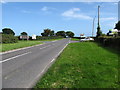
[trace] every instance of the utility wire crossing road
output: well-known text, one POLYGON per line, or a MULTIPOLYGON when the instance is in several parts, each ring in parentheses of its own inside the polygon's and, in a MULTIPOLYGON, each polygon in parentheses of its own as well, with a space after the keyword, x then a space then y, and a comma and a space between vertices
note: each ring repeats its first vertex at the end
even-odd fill
POLYGON ((43 74, 49 68, 52 63, 63 50, 68 44, 70 41, 70 39, 62 39, 64 40, 52 41, 48 42, 44 44, 35 46, 30 48, 20 49, 22 50, 17 50, 5 53, 2 54, 2 61, 0 61, 0 62, 2 65, 2 88, 32 88, 39 79, 43 74))

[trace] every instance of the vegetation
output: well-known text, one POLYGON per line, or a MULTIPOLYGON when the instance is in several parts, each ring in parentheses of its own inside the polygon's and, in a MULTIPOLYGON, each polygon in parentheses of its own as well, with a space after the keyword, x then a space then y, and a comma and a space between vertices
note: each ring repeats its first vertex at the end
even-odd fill
POLYGON ((2 34, 4 34, 11 35, 9 34, 14 35, 15 35, 14 31, 12 29, 8 28, 4 28, 3 30, 2 28, 2 34))
POLYGON ((108 47, 112 47, 112 48, 120 50, 120 37, 116 37, 108 36, 101 36, 97 38, 96 37, 96 42, 97 42, 103 45, 104 46, 108 47))
POLYGON ((67 36, 72 38, 74 35, 74 33, 70 31, 67 31, 66 34, 67 36))
POLYGON ((2 50, 1 49, 0 51, 5 52, 3 51, 7 51, 20 48, 31 46, 39 44, 43 43, 42 42, 36 41, 18 41, 18 43, 14 43, 6 44, 0 44, 0 48, 2 45, 2 50))
POLYGON ((61 36, 53 36, 47 37, 43 36, 45 37, 41 36, 37 36, 36 39, 37 40, 46 40, 55 39, 59 39, 64 37, 61 36))
POLYGON ((120 22, 119 20, 115 27, 115 29, 116 29, 120 30, 120 22))
POLYGON ((58 58, 51 68, 48 71, 41 79, 34 88, 37 90, 39 88, 115 88, 119 87, 118 76, 118 55, 116 51, 109 51, 109 49, 101 47, 95 43, 91 42, 84 42, 82 43, 72 43, 68 45, 68 46, 58 58))
POLYGON ((115 29, 119 30, 118 34, 120 37, 120 22, 119 20, 115 27, 115 29))
POLYGON ((21 35, 29 35, 25 32, 22 32, 21 35))
POLYGON ((43 36, 47 36, 54 35, 54 31, 51 31, 51 29, 44 29, 44 32, 40 34, 43 36))
POLYGON ((80 39, 74 38, 70 39, 73 41, 80 41, 80 39))
POLYGON ((59 31, 55 34, 58 36, 61 36, 66 37, 66 35, 65 31, 59 31))
POLYGON ((100 29, 100 25, 98 25, 97 30, 97 36, 95 37, 98 37, 102 35, 102 31, 100 29))
POLYGON ((11 34, 7 35, 9 34, 2 34, 2 39, 1 43, 17 43, 18 42, 18 38, 14 36, 11 34))

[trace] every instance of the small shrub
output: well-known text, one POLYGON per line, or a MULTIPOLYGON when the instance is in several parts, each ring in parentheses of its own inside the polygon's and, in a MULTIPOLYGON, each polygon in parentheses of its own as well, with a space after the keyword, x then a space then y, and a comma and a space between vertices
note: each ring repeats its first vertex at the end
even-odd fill
POLYGON ((11 35, 3 34, 2 35, 2 39, 1 43, 17 43, 18 42, 18 38, 10 34, 11 35))

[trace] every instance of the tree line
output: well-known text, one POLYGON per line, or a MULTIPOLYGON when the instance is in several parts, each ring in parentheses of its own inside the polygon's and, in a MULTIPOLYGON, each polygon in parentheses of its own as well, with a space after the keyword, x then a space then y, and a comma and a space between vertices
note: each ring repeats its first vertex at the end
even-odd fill
MULTIPOLYGON (((58 31, 56 34, 54 30, 48 29, 44 29, 44 30, 41 34, 41 35, 46 37, 53 36, 59 36, 68 37, 72 37, 70 38, 74 37, 75 34, 71 31, 66 31, 68 32, 62 31, 58 31)), ((15 35, 15 33, 12 29, 8 28, 4 28, 3 30, 2 28, 2 34, 4 34, 11 35, 9 34, 14 35, 15 35)), ((23 32, 19 35, 28 35, 27 32, 23 32)))
MULTIPOLYGON (((26 32, 19 33, 21 34, 19 36, 15 36, 15 34, 14 30, 13 30, 10 28, 6 28, 2 29, 2 32, 0 33, 2 37, 2 41, 1 39, 0 43, 15 43, 19 40, 33 40, 31 36, 28 36, 28 33, 26 32), (21 38, 21 36, 24 37, 24 38, 21 38), (27 36, 29 38, 26 39, 27 36)), ((41 36, 36 36, 36 40, 41 40, 52 39, 56 39, 61 38, 72 37, 70 38, 74 37, 74 33, 70 31, 64 32, 66 31, 59 31, 55 33, 55 31, 50 29, 44 29, 42 33, 41 32, 41 36)))

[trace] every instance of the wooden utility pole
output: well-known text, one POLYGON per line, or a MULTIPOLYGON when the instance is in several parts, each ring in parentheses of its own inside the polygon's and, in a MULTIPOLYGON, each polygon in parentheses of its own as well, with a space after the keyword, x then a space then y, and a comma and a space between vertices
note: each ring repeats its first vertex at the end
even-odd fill
POLYGON ((94 34, 94 24, 96 16, 93 18, 93 23, 92 34, 92 38, 94 34))
POLYGON ((99 18, 100 14, 100 6, 98 6, 98 26, 100 26, 99 20, 100 16, 99 18))

